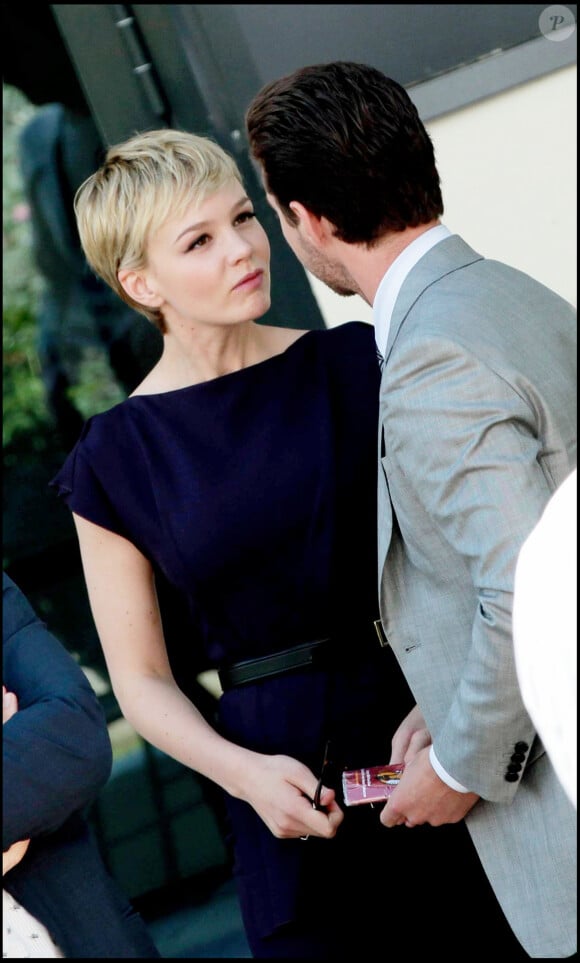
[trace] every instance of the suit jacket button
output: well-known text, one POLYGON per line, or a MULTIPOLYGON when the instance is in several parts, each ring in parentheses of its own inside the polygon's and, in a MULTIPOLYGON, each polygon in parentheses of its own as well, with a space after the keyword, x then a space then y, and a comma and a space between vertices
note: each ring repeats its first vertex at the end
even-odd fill
POLYGON ((517 774, 512 772, 508 772, 504 777, 506 781, 510 782, 514 782, 518 780, 518 776, 517 774))
POLYGON ((525 759, 525 754, 516 752, 512 754, 511 759, 512 762, 523 762, 525 759))
POLYGON ((510 763, 507 767, 507 772, 510 773, 515 773, 520 772, 522 768, 521 764, 517 763, 510 763))
POLYGON ((527 743, 523 741, 520 741, 515 744, 514 748, 516 752, 527 752, 527 751, 529 747, 527 743))

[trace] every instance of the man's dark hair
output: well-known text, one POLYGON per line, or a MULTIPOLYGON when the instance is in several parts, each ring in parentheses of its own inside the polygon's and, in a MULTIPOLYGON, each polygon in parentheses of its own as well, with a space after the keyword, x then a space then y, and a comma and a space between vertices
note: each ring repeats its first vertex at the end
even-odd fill
POLYGON ((290 75, 267 84, 254 98, 245 115, 251 153, 263 171, 266 189, 272 194, 290 223, 297 221, 288 204, 297 200, 318 216, 324 216, 335 225, 337 238, 349 243, 372 243, 389 231, 397 231, 427 223, 443 214, 443 203, 431 140, 406 89, 371 66, 348 62, 336 62, 300 68, 290 75))

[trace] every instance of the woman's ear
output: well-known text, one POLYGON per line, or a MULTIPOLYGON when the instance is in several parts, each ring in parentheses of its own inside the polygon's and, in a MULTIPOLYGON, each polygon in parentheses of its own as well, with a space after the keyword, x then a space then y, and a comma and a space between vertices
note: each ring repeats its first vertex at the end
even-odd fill
POLYGON ((144 273, 128 269, 121 269, 117 275, 119 282, 128 296, 138 303, 150 308, 160 307, 163 302, 163 298, 154 290, 144 273))

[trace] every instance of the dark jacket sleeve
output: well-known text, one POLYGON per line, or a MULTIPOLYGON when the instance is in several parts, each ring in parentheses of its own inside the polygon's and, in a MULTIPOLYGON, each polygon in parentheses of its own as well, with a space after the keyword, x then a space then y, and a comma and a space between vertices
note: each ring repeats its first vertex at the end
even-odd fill
POLYGON ((74 812, 82 810, 93 801, 110 776, 112 764, 112 751, 104 714, 96 695, 85 675, 72 656, 37 616, 24 595, 10 578, 3 572, 3 684, 18 697, 19 710, 3 727, 3 850, 15 841, 55 831, 74 812))
POLYGON ((76 814, 69 818, 63 828, 31 844, 24 857, 4 878, 4 887, 36 918, 43 922, 66 957, 71 959, 94 958, 108 959, 133 958, 147 959, 161 957, 143 920, 106 869, 85 819, 76 814))

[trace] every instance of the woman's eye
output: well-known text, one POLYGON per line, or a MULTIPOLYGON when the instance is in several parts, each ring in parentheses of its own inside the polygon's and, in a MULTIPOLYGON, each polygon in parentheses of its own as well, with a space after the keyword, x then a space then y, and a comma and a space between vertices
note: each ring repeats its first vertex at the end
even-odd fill
POLYGON ((252 211, 242 211, 236 219, 236 223, 243 223, 248 221, 256 217, 255 213, 252 211))
POLYGON ((208 234, 204 234, 194 240, 187 246, 186 251, 188 251, 202 247, 206 243, 209 238, 208 234))

